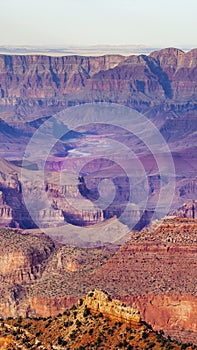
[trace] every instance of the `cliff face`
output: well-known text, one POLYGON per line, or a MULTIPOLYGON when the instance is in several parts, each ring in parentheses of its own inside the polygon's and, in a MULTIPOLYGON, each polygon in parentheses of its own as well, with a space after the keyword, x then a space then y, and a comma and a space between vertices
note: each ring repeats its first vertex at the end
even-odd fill
MULTIPOLYGON (((80 252, 72 249, 62 248, 55 250, 53 242, 47 238, 33 237, 16 232, 5 231, 1 236, 2 250, 0 269, 1 293, 0 316, 48 316, 62 312, 76 301, 78 297, 95 288, 106 289, 114 296, 130 305, 137 305, 144 320, 149 322, 157 329, 163 328, 167 333, 181 339, 194 341, 196 337, 197 282, 196 263, 197 244, 196 237, 196 201, 184 205, 175 215, 181 215, 195 220, 165 220, 162 225, 134 234, 129 243, 125 245, 114 255, 105 250, 80 252)), ((142 112, 155 122, 173 150, 177 174, 177 201, 196 197, 196 110, 196 77, 197 49, 187 53, 174 49, 165 49, 147 56, 143 55, 136 57, 107 56, 90 58, 73 56, 60 58, 40 56, 0 56, 0 76, 1 134, 5 143, 5 155, 14 159, 22 157, 25 144, 36 129, 47 117, 60 110, 77 104, 98 101, 114 102, 133 107, 142 112)), ((46 180, 45 191, 52 207, 46 209, 42 199, 40 184, 29 181, 25 190, 34 193, 34 205, 40 225, 53 227, 56 234, 56 225, 66 221, 81 225, 87 225, 97 223, 118 213, 115 206, 107 212, 92 209, 91 202, 96 196, 96 186, 89 193, 77 178, 65 186, 60 185, 50 176, 46 180), (88 207, 79 208, 81 199, 88 207)), ((23 203, 21 181, 18 169, 1 160, 0 169, 0 225, 5 226, 36 227, 23 203)), ((160 185, 160 179, 155 171, 149 181, 150 190, 157 196, 160 185)), ((61 172, 62 161, 46 164, 46 171, 61 172)), ((125 179, 116 184, 124 189, 116 202, 127 200, 128 191, 125 191, 125 179)), ((146 171, 152 170, 152 163, 146 159, 146 171)), ((69 172, 73 165, 72 160, 67 163, 69 172)), ((143 224, 147 224, 147 217, 143 216, 143 224)))
POLYGON ((142 318, 152 325, 154 329, 159 331, 161 329, 167 334, 173 337, 181 340, 188 343, 188 338, 190 342, 196 343, 197 325, 196 321, 197 317, 197 300, 196 296, 188 294, 167 294, 159 295, 150 295, 135 297, 131 297, 125 298, 126 302, 130 305, 134 305, 140 310, 140 314, 142 318))
POLYGON ((51 205, 45 207, 45 205, 42 201, 42 186, 38 181, 33 183, 31 181, 31 173, 27 171, 27 181, 26 179, 22 185, 20 177, 20 168, 13 166, 4 160, 0 160, 0 165, 1 169, 0 176, 0 226, 5 227, 35 228, 36 224, 30 216, 30 214, 24 203, 23 197, 29 195, 33 190, 34 196, 34 202, 32 202, 32 208, 37 222, 39 222, 41 227, 54 227, 62 224, 66 222, 72 223, 76 225, 86 225, 98 223, 104 221, 104 214, 103 210, 95 209, 92 203, 89 199, 82 198, 79 187, 80 183, 77 177, 71 176, 71 181, 66 185, 62 185, 56 182, 58 175, 52 174, 50 178, 46 180, 44 189, 51 205), (83 199, 82 206, 79 202, 83 199))
MULTIPOLYGON (((130 240, 115 253, 113 246, 101 249, 83 249, 68 247, 60 247, 55 250, 53 244, 50 239, 42 236, 23 235, 15 232, 2 233, 1 241, 4 247, 2 258, 6 263, 1 264, 1 301, 0 310, 1 316, 43 316, 47 317, 62 312, 73 304, 77 299, 93 289, 105 290, 115 298, 120 300, 128 306, 138 307, 142 319, 149 323, 157 330, 163 329, 168 334, 184 341, 196 341, 197 328, 196 319, 197 300, 196 277, 197 265, 196 261, 197 247, 197 225, 196 220, 183 218, 176 219, 168 218, 163 223, 155 222, 150 228, 132 234, 130 240), (7 247, 4 241, 8 235, 10 244, 7 247)), ((108 309, 108 314, 113 313, 111 304, 106 295, 103 308, 98 301, 92 300, 89 307, 95 310, 99 310, 103 313, 108 309)), ((121 307, 117 311, 116 316, 121 318, 121 312, 128 310, 121 307)))
POLYGON ((103 266, 98 270, 94 277, 94 283, 100 286, 101 289, 106 287, 109 292, 113 291, 113 295, 128 303, 137 306, 144 320, 151 323, 157 330, 164 329, 167 333, 185 341, 189 339, 195 341, 197 328, 196 319, 197 291, 195 285, 197 267, 196 262, 197 245, 196 230, 196 221, 181 219, 168 219, 154 228, 146 229, 131 236, 131 240, 125 245, 103 266))
POLYGON ((196 49, 186 53, 176 49, 165 49, 160 51, 153 53, 148 56, 143 55, 139 56, 131 56, 112 69, 102 72, 98 72, 88 81, 87 85, 89 89, 95 91, 100 92, 102 96, 112 100, 116 99, 120 102, 127 101, 127 104, 137 105, 139 109, 143 109, 146 105, 150 107, 164 103, 166 104, 166 109, 169 101, 173 102, 174 108, 179 104, 190 101, 196 101, 196 73, 197 51, 196 49))
POLYGON ((11 207, 5 204, 3 193, 4 192, 0 191, 0 226, 3 227, 7 227, 11 226, 12 221, 13 217, 13 211, 11 207))
POLYGON ((114 318, 120 321, 125 322, 126 322, 131 325, 134 324, 140 324, 141 320, 140 314, 138 310, 136 309, 125 306, 118 300, 114 301, 106 294, 97 290, 94 291, 87 296, 84 301, 87 306, 89 309, 94 311, 95 312, 101 312, 103 315, 114 318))
POLYGON ((68 292, 65 283, 67 283, 70 290, 70 282, 73 277, 73 286, 78 284, 80 289, 80 282, 84 277, 100 267, 114 252, 103 249, 82 249, 63 246, 56 249, 54 242, 44 234, 40 233, 31 234, 5 228, 0 230, 0 243, 2 251, 0 261, 1 265, 0 270, 0 294, 1 298, 0 309, 0 317, 16 317, 21 314, 23 317, 30 316, 35 316, 37 317, 55 315, 73 305, 78 300, 78 295, 68 292), (34 294, 34 288, 37 284, 36 291, 34 294))
MULTIPOLYGON (((196 219, 197 217, 197 201, 195 200, 188 200, 178 209, 174 211, 173 211, 172 215, 178 216, 181 217, 196 219)), ((191 192, 191 190, 195 191, 196 187, 196 182, 195 184, 193 183, 191 187, 189 185, 189 189, 191 192)))
MULTIPOLYGON (((60 169, 49 171, 49 163, 47 166, 45 180, 44 184, 36 180, 32 181, 32 172, 26 169, 22 184, 21 179, 21 168, 1 159, 0 164, 1 169, 0 176, 0 226, 5 227, 36 228, 37 226, 46 228, 51 227, 57 227, 69 223, 75 226, 87 226, 101 223, 114 217, 120 217, 129 201, 129 193, 131 192, 133 203, 138 203, 146 188, 146 181, 141 181, 137 187, 128 188, 128 179, 120 170, 104 161, 95 160, 93 169, 88 170, 90 175, 83 177, 72 175, 72 170, 75 166, 75 158, 65 158, 64 165, 64 169, 68 170, 66 180, 60 183, 61 166, 63 162, 61 161, 60 169), (114 179, 114 175, 116 192, 114 199, 106 208, 102 209, 94 206, 94 202, 99 197, 98 186, 101 181, 107 179, 114 179), (24 203, 24 198, 29 198, 30 208, 30 214, 24 203), (43 192, 45 193, 48 201, 46 204, 43 200, 43 192)), ((151 175, 147 177, 149 188, 149 203, 143 213, 136 204, 129 207, 129 212, 132 219, 128 219, 127 223, 131 223, 135 222, 135 229, 139 230, 151 222, 152 218, 154 204, 157 199, 160 192, 161 180, 160 175, 151 175)), ((196 178, 186 179, 187 173, 190 168, 195 158, 187 158, 187 162, 189 169, 185 169, 182 162, 187 157, 185 156, 181 159, 181 164, 177 162, 179 167, 177 171, 180 175, 176 182, 176 191, 174 199, 173 207, 181 207, 182 203, 190 198, 196 198, 197 188, 197 183, 196 178)), ((195 200, 188 202, 184 210, 175 211, 173 215, 195 218, 196 207, 195 200)), ((146 157, 142 157, 141 160, 147 172, 150 166, 153 172, 152 162, 146 157)), ((122 157, 121 161, 127 166, 127 159, 122 157)), ((77 159, 78 167, 82 159, 81 158, 77 159)), ((35 169, 34 175, 38 174, 35 169)))
POLYGON ((171 49, 165 49, 158 52, 153 52, 150 56, 154 58, 157 62, 163 71, 168 77, 168 78, 171 83, 171 97, 175 100, 187 100, 188 98, 196 100, 196 75, 197 69, 196 71, 197 59, 197 50, 195 49, 185 53, 183 51, 170 48, 171 49))
POLYGON ((129 349, 138 348, 142 349, 155 347, 157 349, 172 349, 176 350, 185 348, 189 350, 196 349, 195 345, 182 344, 163 336, 162 332, 155 332, 150 325, 141 322, 140 316, 138 310, 130 307, 126 307, 123 303, 117 300, 113 300, 110 295, 95 289, 79 300, 70 310, 54 317, 34 319, 21 319, 23 318, 5 320, 0 323, 0 330, 1 334, 0 343, 1 348, 11 350, 35 348, 44 350, 69 348, 74 350, 83 349, 101 348, 110 350, 124 348, 129 349))
POLYGON ((27 235, 23 235, 19 232, 14 233, 10 230, 2 229, 1 233, 1 243, 2 251, 0 259, 0 272, 1 280, 10 283, 16 283, 29 282, 38 278, 41 274, 41 265, 50 255, 54 251, 55 247, 53 242, 48 238, 43 236, 39 237, 27 235), (33 244, 33 247, 30 245, 33 244))
POLYGON ((85 57, 75 56, 55 57, 39 56, 14 56, 0 55, 0 84, 1 106, 14 106, 16 115, 23 118, 31 112, 31 115, 45 115, 66 107, 81 103, 96 101, 102 101, 115 102, 135 107, 142 111, 158 106, 158 111, 172 111, 172 105, 174 110, 187 112, 188 107, 193 110, 196 99, 196 75, 197 49, 187 52, 171 48, 154 52, 148 56, 143 55, 126 57, 118 56, 85 57))
POLYGON ((197 53, 196 49, 186 53, 180 50, 171 48, 155 52, 147 56, 143 55, 126 57, 113 55, 111 56, 89 57, 71 56, 60 57, 36 56, 16 56, 0 55, 1 98, 16 97, 41 98, 50 98, 78 91, 86 86, 94 90, 112 91, 140 93, 153 98, 158 98, 161 100, 165 98, 183 100, 194 99, 196 95, 196 73, 197 53))
POLYGON ((137 99, 137 94, 139 94, 139 100, 141 96, 141 98, 148 102, 150 98, 157 99, 159 96, 160 100, 165 99, 165 92, 162 84, 160 84, 158 75, 152 69, 152 65, 157 64, 153 59, 146 56, 131 56, 125 60, 116 67, 107 71, 96 73, 93 77, 89 82, 89 89, 107 92, 114 94, 119 93, 123 96, 130 96, 134 95, 137 99))
POLYGON ((0 55, 0 64, 1 98, 7 98, 11 97, 15 98, 20 97, 37 98, 41 100, 43 98, 51 98, 57 95, 62 95, 77 91, 84 87, 88 79, 97 72, 101 70, 106 70, 112 68, 125 58, 122 56, 113 56, 91 57, 69 56, 62 57, 34 56, 20 56, 16 55, 12 56, 0 55))

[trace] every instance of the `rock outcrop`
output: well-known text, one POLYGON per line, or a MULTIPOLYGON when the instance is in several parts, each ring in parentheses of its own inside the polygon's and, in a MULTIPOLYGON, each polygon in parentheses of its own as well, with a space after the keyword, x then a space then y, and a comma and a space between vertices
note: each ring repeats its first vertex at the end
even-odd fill
POLYGON ((128 307, 118 300, 115 301, 111 299, 111 297, 106 293, 102 292, 98 290, 94 290, 93 292, 90 292, 84 300, 85 303, 89 309, 94 311, 95 312, 100 312, 104 315, 118 320, 121 322, 125 322, 131 325, 134 324, 139 324, 141 323, 141 319, 140 314, 138 310, 130 307, 128 307))
POLYGON ((3 227, 7 227, 11 226, 12 221, 13 217, 13 211, 11 207, 7 205, 6 204, 4 200, 4 196, 2 191, 0 191, 0 226, 3 227))
MULTIPOLYGON (((178 209, 172 212, 172 215, 179 217, 181 217, 195 219, 197 218, 197 201, 195 200, 188 200, 178 209)), ((189 190, 194 189, 194 185, 193 188, 192 188, 189 190)), ((196 182, 195 185, 196 187, 196 182)))
POLYGON ((129 350, 135 348, 145 349, 143 348, 170 349, 178 350, 183 348, 190 350, 196 349, 195 345, 180 343, 170 338, 164 337, 162 330, 155 332, 149 324, 141 322, 139 313, 137 309, 124 306, 124 304, 117 300, 112 300, 111 296, 98 290, 88 293, 85 298, 80 298, 78 302, 66 312, 55 317, 44 318, 32 318, 24 319, 20 317, 17 319, 10 319, 0 322, 0 331, 2 336, 0 339, 0 345, 5 350, 13 350, 34 348, 46 350, 55 349, 63 349, 66 347, 73 350, 82 349, 102 348, 111 350, 125 348, 129 350))
POLYGON ((30 282, 35 280, 41 276, 42 268, 42 264, 50 255, 54 250, 55 246, 52 240, 44 236, 33 236, 26 234, 21 234, 21 232, 16 230, 15 232, 8 229, 2 229, 0 233, 1 239, 0 275, 1 281, 3 282, 15 284, 19 283, 20 284, 24 282, 30 282))
MULTIPOLYGON (((154 222, 151 227, 132 234, 130 240, 121 247, 117 252, 113 245, 99 249, 82 249, 63 246, 55 249, 51 240, 43 235, 36 236, 26 235, 11 231, 2 231, 3 259, 7 262, 1 265, 1 299, 0 312, 1 316, 43 316, 47 317, 62 312, 75 303, 77 299, 94 289, 104 290, 112 295, 116 299, 120 300, 126 305, 118 307, 116 316, 121 318, 121 312, 127 312, 127 306, 137 307, 143 320, 150 323, 157 330, 163 329, 166 334, 185 341, 190 341, 195 343, 197 331, 196 317, 197 301, 196 276, 197 266, 196 262, 197 246, 197 223, 195 219, 179 218, 173 219, 169 217, 162 222, 154 222), (7 237, 9 244, 6 246, 7 237)), ((89 307, 104 313, 106 309, 111 314, 113 306, 106 294, 103 300, 105 306, 102 310, 100 304, 92 298, 89 307)))
POLYGON ((8 162, 4 160, 0 160, 1 171, 0 176, 0 226, 5 227, 35 228, 38 222, 40 227, 54 227, 68 222, 76 225, 80 225, 84 226, 97 223, 104 221, 104 214, 103 210, 95 209, 92 203, 89 199, 82 198, 79 187, 80 183, 78 178, 71 175, 68 184, 62 185, 57 182, 58 175, 51 173, 50 180, 46 180, 44 191, 46 194, 50 203, 50 206, 46 206, 42 201, 42 185, 37 180, 32 184, 31 177, 31 172, 27 173, 27 180, 25 179, 23 185, 21 182, 20 168, 13 166, 8 162), (24 202, 24 197, 30 194, 32 199, 32 186, 33 188, 34 200, 31 199, 31 208, 32 212, 29 212, 24 202), (83 200, 82 204, 79 202, 83 200))
POLYGON ((146 320, 146 322, 151 324, 154 329, 158 331, 162 329, 165 333, 172 337, 186 342, 190 341, 191 342, 196 343, 197 324, 196 322, 197 316, 196 310, 197 304, 197 297, 189 294, 175 294, 161 294, 157 295, 153 294, 135 297, 129 297, 125 300, 127 304, 137 307, 140 312, 142 319, 146 320))
POLYGON ((164 79, 163 83, 165 84, 166 88, 168 88, 167 86, 168 80, 170 90, 167 89, 168 93, 171 94, 171 98, 175 100, 183 100, 187 101, 189 97, 189 99, 196 100, 196 76, 195 76, 197 61, 197 50, 195 49, 185 53, 181 50, 171 48, 167 49, 160 50, 149 55, 158 61, 157 62, 161 68, 165 75, 163 78, 168 77, 169 80, 164 79))

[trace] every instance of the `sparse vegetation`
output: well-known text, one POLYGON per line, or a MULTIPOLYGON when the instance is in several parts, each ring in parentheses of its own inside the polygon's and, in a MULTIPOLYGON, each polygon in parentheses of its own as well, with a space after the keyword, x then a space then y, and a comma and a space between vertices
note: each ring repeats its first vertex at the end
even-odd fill
MULTIPOLYGON (((10 319, 2 322, 0 330, 2 335, 9 337, 11 343, 23 346, 23 349, 31 349, 35 350, 41 348, 44 350, 52 350, 53 346, 73 350, 90 350, 94 348, 112 350, 124 349, 128 350, 141 349, 145 350, 153 349, 157 350, 161 349, 166 350, 172 349, 177 350, 197 350, 197 345, 188 344, 181 344, 177 341, 173 341, 170 337, 165 338, 162 331, 158 332, 154 332, 150 326, 141 322, 133 323, 131 328, 127 322, 119 321, 112 314, 103 316, 99 315, 101 311, 95 311, 90 309, 88 302, 89 294, 88 297, 81 303, 71 309, 67 312, 54 317, 46 318, 32 319, 30 323, 27 319, 14 320, 10 319), (16 327, 15 324, 20 325, 16 327)), ((10 345, 10 350, 19 349, 10 345)), ((95 294, 92 297, 95 302, 95 294)))

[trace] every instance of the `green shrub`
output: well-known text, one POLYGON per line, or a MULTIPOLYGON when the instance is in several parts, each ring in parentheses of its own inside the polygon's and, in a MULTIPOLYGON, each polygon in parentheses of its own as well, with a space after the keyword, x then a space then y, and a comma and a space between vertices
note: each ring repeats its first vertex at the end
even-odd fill
POLYGON ((60 335, 58 338, 58 345, 66 346, 67 345, 67 341, 65 341, 60 335))
POLYGON ((81 297, 79 300, 79 306, 82 306, 83 302, 83 299, 81 297))
POLYGON ((86 317, 90 314, 90 311, 88 307, 86 306, 88 305, 85 305, 84 312, 83 311, 83 316, 86 317))
POLYGON ((74 331, 70 334, 70 339, 73 340, 76 338, 76 331, 72 330, 74 331))
POLYGON ((127 348, 127 350, 133 350, 133 346, 129 344, 127 348))
POLYGON ((28 322, 30 323, 25 324, 23 328, 26 329, 30 327, 31 327, 32 323, 28 322))
POLYGON ((65 327, 68 327, 73 325, 73 321, 65 321, 64 324, 65 327))
POLYGON ((123 348, 123 344, 124 343, 120 342, 119 341, 118 348, 123 348))
POLYGON ((128 343, 125 339, 123 342, 123 346, 125 347, 129 344, 128 343))
POLYGON ((19 316, 17 321, 18 321, 19 324, 21 324, 22 320, 22 316, 19 316))
POLYGON ((114 331, 114 330, 109 328, 107 332, 109 335, 113 335, 114 331))
POLYGON ((102 343, 102 339, 99 335, 97 339, 97 345, 100 345, 102 343))
POLYGON ((62 314, 65 316, 70 316, 70 311, 68 311, 70 310, 66 311, 62 314))
POLYGON ((76 310, 77 309, 76 305, 73 305, 71 308, 71 310, 76 310))
POLYGON ((89 331, 89 335, 92 335, 94 330, 92 329, 94 328, 90 328, 89 331))
POLYGON ((82 323, 80 323, 82 322, 77 319, 76 322, 76 326, 79 327, 80 327, 82 323))
POLYGON ((144 331, 142 334, 142 338, 143 340, 147 339, 148 335, 149 334, 144 331))

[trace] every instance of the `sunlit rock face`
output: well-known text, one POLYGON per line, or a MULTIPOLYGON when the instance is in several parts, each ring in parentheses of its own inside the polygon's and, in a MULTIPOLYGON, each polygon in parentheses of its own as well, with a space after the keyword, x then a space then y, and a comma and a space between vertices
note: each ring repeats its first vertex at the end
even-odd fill
MULTIPOLYGON (((33 235, 17 231, 1 229, 2 261, 0 270, 1 288, 1 294, 0 313, 1 317, 15 316, 45 316, 56 315, 68 308, 89 291, 97 289, 106 291, 115 298, 122 301, 126 306, 119 304, 118 309, 114 309, 115 315, 132 323, 135 318, 127 313, 127 305, 138 309, 142 320, 148 322, 157 330, 163 329, 165 334, 186 342, 196 342, 197 329, 196 325, 197 285, 196 281, 197 223, 195 219, 168 217, 163 222, 155 221, 150 227, 138 232, 132 232, 125 243, 118 249, 117 245, 112 244, 107 247, 91 248, 83 249, 71 246, 55 246, 51 239, 44 234, 38 233, 33 235)), ((97 309, 104 313, 104 307, 107 314, 112 312, 113 306, 106 295, 95 292, 95 296, 87 302, 92 309, 97 309)), ((138 320, 139 315, 135 314, 138 320)))

